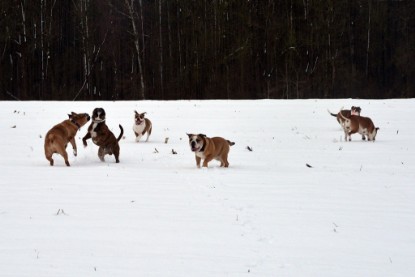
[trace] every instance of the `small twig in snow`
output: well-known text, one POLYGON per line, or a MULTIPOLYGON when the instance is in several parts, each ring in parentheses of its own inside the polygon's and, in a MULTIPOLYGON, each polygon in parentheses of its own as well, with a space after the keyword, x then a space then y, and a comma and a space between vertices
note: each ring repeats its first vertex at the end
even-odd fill
POLYGON ((55 214, 58 215, 60 214, 67 215, 64 211, 63 209, 59 209, 57 213, 55 214))

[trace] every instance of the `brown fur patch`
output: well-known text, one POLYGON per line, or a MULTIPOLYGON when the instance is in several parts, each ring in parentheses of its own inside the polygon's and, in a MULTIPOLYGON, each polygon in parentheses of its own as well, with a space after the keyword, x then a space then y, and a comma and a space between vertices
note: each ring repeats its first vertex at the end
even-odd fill
POLYGON ((69 119, 62 122, 56 125, 51 129, 47 133, 45 137, 44 147, 46 160, 47 159, 52 167, 54 165, 54 161, 52 156, 55 152, 59 154, 64 158, 66 166, 70 166, 68 159, 68 155, 66 151, 67 144, 71 142, 75 157, 77 154, 77 148, 75 140, 75 136, 80 127, 84 126, 88 122, 90 118, 87 113, 80 113, 78 114, 73 112, 69 115, 69 119))

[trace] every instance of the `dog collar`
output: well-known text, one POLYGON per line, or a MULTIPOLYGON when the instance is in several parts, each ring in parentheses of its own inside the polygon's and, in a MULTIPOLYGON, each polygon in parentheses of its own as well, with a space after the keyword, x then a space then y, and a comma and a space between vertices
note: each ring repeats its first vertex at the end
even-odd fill
POLYGON ((71 119, 71 122, 77 126, 78 128, 78 130, 82 127, 75 121, 71 119))
POLYGON ((105 119, 101 120, 93 120, 94 123, 101 123, 105 121, 105 119))

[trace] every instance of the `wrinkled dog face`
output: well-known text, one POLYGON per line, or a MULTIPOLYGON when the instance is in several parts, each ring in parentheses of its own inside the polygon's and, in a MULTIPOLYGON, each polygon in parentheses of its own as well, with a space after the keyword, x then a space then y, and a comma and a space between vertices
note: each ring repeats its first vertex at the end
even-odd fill
POLYGON ((144 121, 145 116, 146 112, 140 113, 139 114, 136 110, 135 112, 135 124, 138 125, 142 124, 144 121))
POLYGON ((187 134, 189 138, 189 144, 192 152, 197 152, 201 150, 203 148, 204 144, 204 138, 207 136, 203 134, 193 135, 195 134, 187 134))
POLYGON ((95 108, 93 111, 92 117, 92 121, 95 122, 100 122, 105 121, 106 117, 106 114, 104 109, 102 108, 95 108))

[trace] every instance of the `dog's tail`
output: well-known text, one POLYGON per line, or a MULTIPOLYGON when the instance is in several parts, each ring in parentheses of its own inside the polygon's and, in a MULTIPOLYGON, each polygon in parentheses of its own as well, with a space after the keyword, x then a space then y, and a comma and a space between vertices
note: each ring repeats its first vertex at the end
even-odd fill
POLYGON ((121 131, 119 137, 118 135, 117 141, 120 141, 121 137, 122 138, 124 131, 123 132, 123 128, 119 123, 119 127, 121 131))
POLYGON ((329 114, 335 117, 337 117, 337 114, 332 113, 328 110, 326 110, 330 113, 329 114))
POLYGON ((235 142, 230 142, 232 141, 227 140, 228 144, 231 146, 235 145, 235 142))

